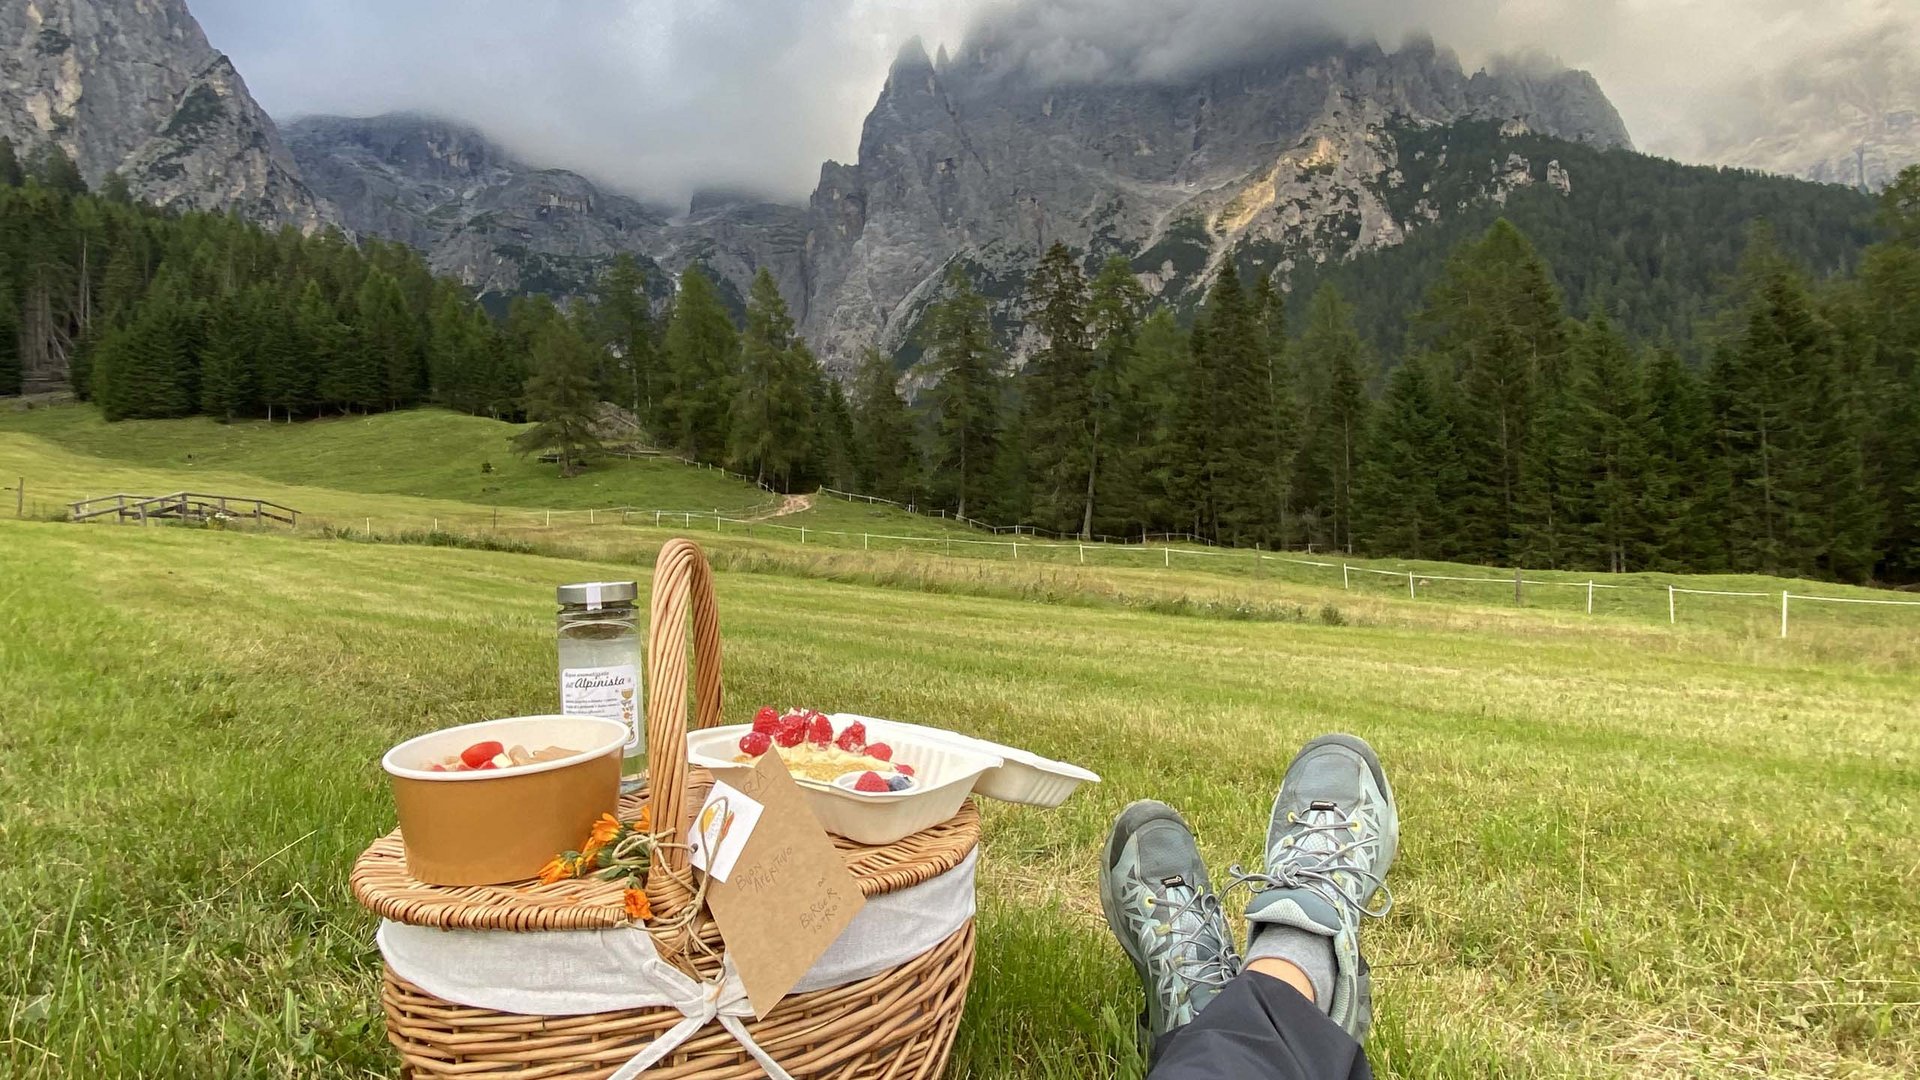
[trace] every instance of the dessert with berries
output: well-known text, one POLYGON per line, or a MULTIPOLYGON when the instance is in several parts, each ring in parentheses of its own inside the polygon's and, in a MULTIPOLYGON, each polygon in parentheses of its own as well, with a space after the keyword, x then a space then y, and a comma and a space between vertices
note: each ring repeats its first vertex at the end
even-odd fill
POLYGON ((888 793, 906 790, 913 785, 913 768, 893 760, 893 750, 887 743, 868 743, 864 724, 854 720, 836 732, 828 716, 809 709, 790 709, 783 713, 764 706, 756 714, 751 731, 740 738, 735 763, 751 764, 768 752, 777 752, 792 775, 862 793, 888 793))

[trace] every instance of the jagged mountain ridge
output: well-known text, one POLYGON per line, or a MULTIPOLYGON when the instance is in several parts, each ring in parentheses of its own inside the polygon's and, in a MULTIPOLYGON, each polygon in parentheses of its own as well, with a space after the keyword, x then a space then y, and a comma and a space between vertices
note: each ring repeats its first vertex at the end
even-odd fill
POLYGON ((0 129, 25 156, 52 141, 71 155, 87 183, 97 186, 109 172, 119 171, 137 198, 181 209, 231 209, 265 224, 292 224, 309 231, 334 221, 333 211, 308 189, 272 122, 247 91, 244 81, 225 56, 213 49, 182 0, 12 0, 0 8, 0 129))
MULTIPOLYGON (((604 189, 573 171, 529 165, 469 126, 415 114, 392 114, 366 118, 307 116, 286 125, 287 144, 310 183, 336 205, 352 230, 401 240, 423 250, 435 271, 457 278, 483 298, 500 301, 528 291, 571 296, 587 290, 607 261, 624 252, 676 274, 695 261, 703 264, 741 295, 760 265, 771 266, 787 288, 799 291, 806 225, 802 210, 712 193, 696 199, 694 212, 671 222, 666 211, 604 189)), ((663 296, 672 286, 664 275, 652 275, 654 291, 663 296)))
POLYGON ((468 129, 421 117, 311 118, 288 125, 289 142, 303 171, 355 229, 404 239, 428 250, 433 265, 484 292, 579 291, 599 264, 621 250, 635 251, 673 273, 699 262, 738 295, 761 266, 771 270, 801 327, 831 368, 845 372, 868 345, 902 353, 951 260, 966 260, 999 300, 1001 319, 1021 352, 1011 295, 1044 248, 1057 239, 1098 256, 1125 254, 1155 293, 1176 302, 1198 286, 1228 251, 1255 244, 1284 272, 1289 261, 1338 259, 1393 243, 1448 209, 1425 205, 1410 215, 1393 212, 1378 190, 1397 168, 1391 126, 1492 118, 1576 142, 1630 146, 1626 129, 1591 77, 1579 72, 1464 72, 1451 54, 1422 43, 1390 54, 1376 47, 1335 46, 1199 76, 1179 83, 1053 85, 1001 73, 991 45, 937 63, 916 40, 902 51, 864 127, 857 163, 825 163, 819 186, 804 209, 717 195, 697 200, 688 216, 670 219, 561 170, 533 170, 468 129))
POLYGON ((1374 46, 1329 46, 1323 51, 1226 69, 1179 83, 1050 85, 1002 72, 991 45, 963 51, 957 59, 935 62, 916 41, 903 49, 863 130, 857 164, 827 163, 814 196, 810 287, 800 324, 827 357, 843 363, 869 343, 893 351, 905 345, 948 260, 964 257, 988 278, 1012 282, 1055 240, 1098 254, 1150 252, 1172 236, 1189 246, 1204 236, 1204 260, 1135 263, 1152 290, 1172 300, 1200 285, 1224 254, 1246 243, 1271 248, 1278 266, 1293 258, 1334 259, 1395 243, 1421 220, 1396 218, 1369 186, 1397 166, 1388 126, 1494 118, 1571 141, 1618 148, 1632 145, 1618 114, 1586 73, 1464 72, 1452 54, 1420 42, 1392 54, 1374 46))

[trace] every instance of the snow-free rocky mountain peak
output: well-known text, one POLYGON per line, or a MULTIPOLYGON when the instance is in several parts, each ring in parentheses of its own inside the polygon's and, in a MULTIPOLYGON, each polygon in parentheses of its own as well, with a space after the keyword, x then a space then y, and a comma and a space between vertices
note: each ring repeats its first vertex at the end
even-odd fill
MULTIPOLYGON (((954 258, 968 261, 1012 324, 1011 294, 1042 251, 1056 240, 1091 253, 1131 257, 1151 291, 1177 301, 1203 282, 1226 252, 1257 247, 1269 266, 1343 258, 1392 243, 1455 208, 1421 203, 1409 214, 1391 212, 1384 194, 1400 174, 1394 130, 1477 120, 1608 148, 1631 145, 1618 115, 1585 72, 1518 70, 1466 73, 1451 54, 1423 42, 1399 51, 1337 46, 1201 75, 1181 83, 1052 85, 1002 71, 993 45, 974 45, 940 64, 916 40, 902 50, 864 127, 857 163, 825 163, 818 187, 804 209, 710 193, 675 219, 604 191, 575 174, 522 165, 472 131, 422 117, 312 118, 289 125, 289 144, 307 177, 356 230, 398 237, 427 248, 434 266, 485 292, 584 287, 599 263, 625 249, 674 273, 699 262, 739 295, 763 265, 773 273, 804 332, 830 366, 845 371, 867 345, 900 351, 954 258)), ((1483 179, 1475 196, 1492 199, 1518 183, 1572 183, 1555 162, 1515 160, 1483 179)))
POLYGON ((9 0, 0 6, 0 133, 26 158, 51 142, 68 152, 89 184, 97 187, 109 172, 118 171, 137 198, 182 209, 233 209, 256 221, 314 229, 332 221, 332 213, 304 184, 271 119, 256 105, 229 59, 212 48, 182 0, 9 0))

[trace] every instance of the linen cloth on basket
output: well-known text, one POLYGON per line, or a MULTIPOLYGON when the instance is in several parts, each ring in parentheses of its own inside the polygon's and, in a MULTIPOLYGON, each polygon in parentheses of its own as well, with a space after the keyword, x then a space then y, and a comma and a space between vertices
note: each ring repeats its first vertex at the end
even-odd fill
MULTIPOLYGON (((663 1058, 709 1020, 719 1021, 775 1079, 787 1076, 760 1051, 737 1018, 753 1015, 729 960, 719 981, 702 984, 660 960, 651 935, 637 928, 555 931, 453 930, 416 926, 383 919, 375 938, 391 971, 436 997, 458 1004, 520 1015, 579 1015, 639 1008, 673 1007, 688 1018, 656 1040, 615 1076, 631 1077, 663 1058)), ((887 971, 931 950, 961 928, 974 914, 977 847, 952 869, 921 883, 895 892, 871 896, 846 929, 794 987, 794 994, 849 984, 887 971)))

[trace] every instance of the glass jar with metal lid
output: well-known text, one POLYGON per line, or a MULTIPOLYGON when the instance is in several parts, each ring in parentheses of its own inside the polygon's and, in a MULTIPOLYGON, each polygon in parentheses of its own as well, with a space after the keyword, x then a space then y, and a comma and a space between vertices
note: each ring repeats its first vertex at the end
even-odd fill
POLYGON ((629 726, 623 773, 632 780, 645 774, 646 735, 642 681, 642 641, 636 607, 637 585, 634 581, 578 582, 557 587, 557 628, 561 713, 617 719, 629 726))

